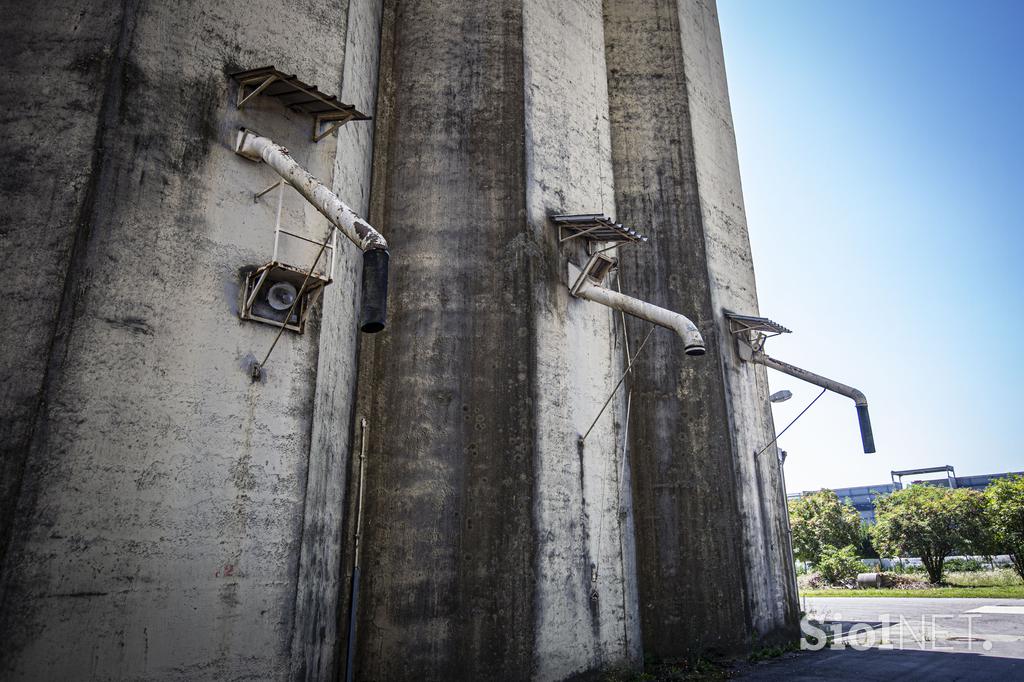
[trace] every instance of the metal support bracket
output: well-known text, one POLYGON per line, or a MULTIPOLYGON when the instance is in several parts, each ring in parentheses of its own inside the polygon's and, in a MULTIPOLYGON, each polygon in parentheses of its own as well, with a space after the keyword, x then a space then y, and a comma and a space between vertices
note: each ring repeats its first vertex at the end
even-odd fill
POLYGON ((313 126, 312 141, 317 142, 338 130, 338 129, 353 118, 345 112, 340 114, 331 114, 317 115, 314 120, 313 126), (326 128, 322 127, 325 122, 329 124, 326 128))
POLYGON ((281 227, 281 221, 283 205, 283 196, 285 187, 292 187, 291 183, 281 180, 254 194, 254 203, 258 203, 262 197, 275 189, 278 189, 276 216, 274 230, 274 243, 272 261, 278 261, 279 242, 281 234, 318 246, 324 246, 330 250, 329 266, 325 277, 329 283, 333 282, 336 262, 337 240, 337 231, 331 229, 331 237, 327 242, 310 238, 285 229, 281 227))
POLYGON ((236 100, 236 109, 242 109, 247 102, 257 96, 278 79, 277 74, 272 74, 258 85, 247 95, 245 93, 247 82, 240 82, 238 89, 236 100))

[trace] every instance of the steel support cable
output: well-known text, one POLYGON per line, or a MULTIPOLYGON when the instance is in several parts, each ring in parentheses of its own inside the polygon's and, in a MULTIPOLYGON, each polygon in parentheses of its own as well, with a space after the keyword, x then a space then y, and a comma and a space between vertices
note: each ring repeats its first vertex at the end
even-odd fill
MULTIPOLYGON (((591 577, 594 584, 595 595, 600 562, 603 537, 603 524, 607 487, 606 483, 610 465, 615 462, 614 454, 612 460, 606 460, 602 480, 602 488, 601 499, 598 511, 600 515, 598 533, 597 550, 591 577)), ((632 389, 630 388, 627 395, 626 411, 624 429, 623 456, 624 460, 627 444, 632 389)), ((631 357, 625 313, 619 310, 626 355, 627 359, 631 357)), ((621 486, 622 470, 616 462, 617 477, 616 482, 616 514, 617 518, 621 505, 621 486)), ((621 272, 615 278, 617 290, 621 293, 621 272)), ((624 375, 631 373, 631 362, 624 375)), ((617 391, 618 387, 612 392, 612 396, 617 391)), ((616 447, 613 453, 617 454, 618 450, 616 447)))
POLYGON ((800 417, 809 410, 826 391, 827 389, 823 388, 821 392, 780 432, 763 448, 755 454, 755 458, 764 452, 776 442, 780 436, 784 434, 800 417))
POLYGON ((585 441, 615 394, 630 371, 634 363, 639 356, 651 335, 657 326, 653 324, 650 330, 639 347, 636 353, 629 362, 625 371, 602 406, 598 414, 584 435, 580 439, 581 444, 585 441))

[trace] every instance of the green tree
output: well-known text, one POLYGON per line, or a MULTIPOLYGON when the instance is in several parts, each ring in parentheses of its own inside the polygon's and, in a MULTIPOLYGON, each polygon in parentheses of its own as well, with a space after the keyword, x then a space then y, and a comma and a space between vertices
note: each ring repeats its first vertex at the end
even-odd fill
POLYGON ((853 507, 842 503, 832 490, 822 490, 789 502, 789 510, 793 544, 794 557, 799 560, 819 563, 824 546, 843 547, 850 545, 857 545, 861 519, 853 507))
POLYGON ((876 524, 871 530, 875 548, 884 556, 919 556, 932 583, 941 583, 946 557, 957 550, 970 551, 981 548, 987 538, 986 499, 982 493, 969 489, 954 489, 925 485, 914 485, 875 500, 876 524))
POLYGON ((989 523, 996 547, 1009 554, 1017 573, 1024 579, 1024 475, 994 480, 987 488, 985 494, 988 501, 989 523))

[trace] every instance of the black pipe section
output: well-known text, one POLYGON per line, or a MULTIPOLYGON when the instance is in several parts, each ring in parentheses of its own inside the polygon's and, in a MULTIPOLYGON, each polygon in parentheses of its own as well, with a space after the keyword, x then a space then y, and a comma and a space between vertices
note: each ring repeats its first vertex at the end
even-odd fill
POLYGON ((864 453, 870 454, 876 452, 871 424, 867 405, 856 405, 862 440, 864 453))
POLYGON ((365 333, 377 333, 385 328, 386 322, 389 252, 383 249, 371 249, 363 252, 362 291, 362 299, 360 313, 360 330, 365 333))

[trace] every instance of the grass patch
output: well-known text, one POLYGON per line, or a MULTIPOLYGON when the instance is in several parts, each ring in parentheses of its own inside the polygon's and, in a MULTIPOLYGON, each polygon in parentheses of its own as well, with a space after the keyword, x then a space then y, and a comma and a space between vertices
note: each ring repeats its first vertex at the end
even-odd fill
POLYGON ((1024 599, 1024 585, 1019 586, 983 587, 960 587, 952 586, 910 590, 892 589, 858 589, 854 590, 840 588, 828 589, 805 590, 800 592, 800 596, 817 597, 847 597, 851 598, 866 597, 948 598, 955 597, 989 598, 1004 599, 1024 599))
POLYGON ((946 572, 946 581, 950 586, 961 587, 989 587, 1012 586, 1024 586, 1024 581, 1011 569, 999 569, 994 571, 966 572, 946 572))
POLYGON ((1004 570, 973 572, 950 572, 945 575, 946 584, 922 589, 895 589, 891 588, 871 589, 856 589, 834 588, 801 590, 799 595, 814 597, 916 597, 931 598, 964 597, 1008 599, 1024 599, 1024 583, 1013 570, 1004 570))
POLYGON ((748 656, 748 661, 752 663, 778 658, 789 652, 795 651, 799 651, 799 642, 795 641, 788 644, 761 648, 754 651, 748 656))

